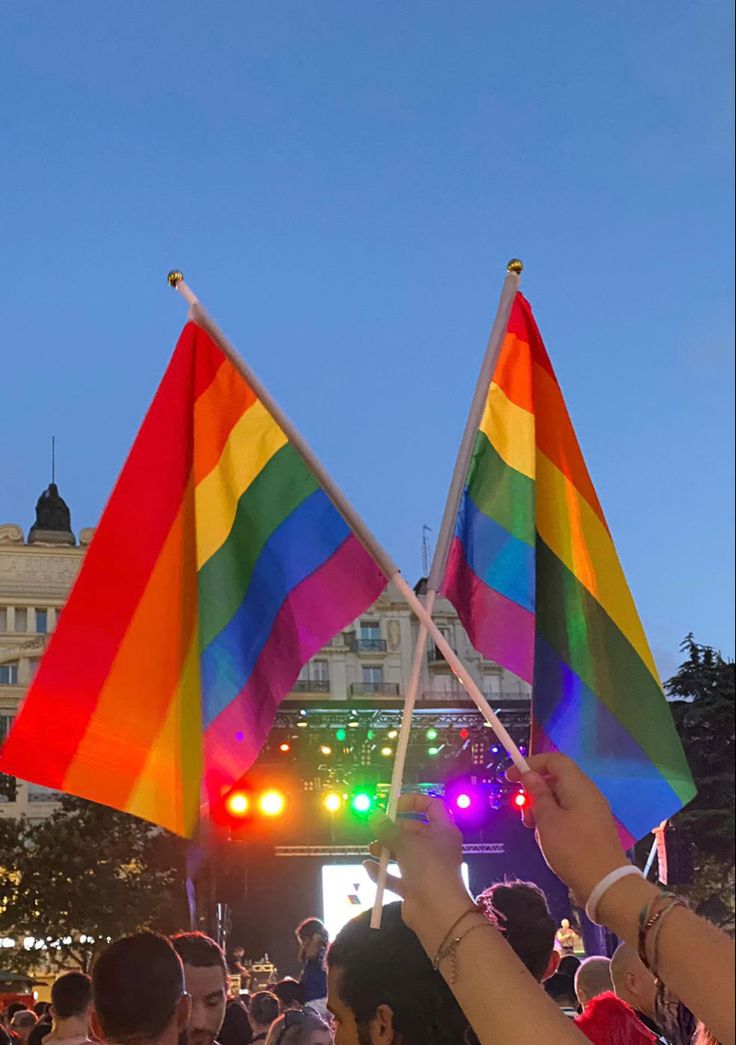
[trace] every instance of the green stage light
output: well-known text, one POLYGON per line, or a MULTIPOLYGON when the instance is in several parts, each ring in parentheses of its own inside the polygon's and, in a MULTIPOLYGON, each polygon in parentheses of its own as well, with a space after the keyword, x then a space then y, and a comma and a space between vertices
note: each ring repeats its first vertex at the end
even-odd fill
POLYGON ((427 729, 425 735, 427 740, 433 741, 437 738, 438 734, 436 728, 430 727, 432 728, 427 729))
POLYGON ((369 729, 366 734, 368 740, 371 740, 375 738, 375 732, 371 729, 369 729))
POLYGON ((430 746, 427 750, 427 754, 433 757, 437 756, 440 752, 440 748, 436 746, 430 746))
POLYGON ((339 728, 336 732, 336 739, 340 742, 344 742, 347 737, 347 731, 343 728, 339 728))
POLYGON ((352 797, 351 806, 354 812, 361 814, 367 813, 371 810, 373 803, 373 799, 368 793, 362 792, 358 792, 352 797))

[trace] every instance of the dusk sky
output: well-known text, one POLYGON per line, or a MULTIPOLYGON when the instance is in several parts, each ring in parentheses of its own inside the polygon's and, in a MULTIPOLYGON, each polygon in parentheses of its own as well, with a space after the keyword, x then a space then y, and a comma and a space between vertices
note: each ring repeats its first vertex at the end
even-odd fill
MULTIPOLYGON (((50 479, 50 439, 57 436, 57 480, 76 529, 96 523, 186 318, 185 303, 166 286, 166 271, 178 266, 413 582, 420 573, 422 524, 437 531, 457 446, 509 257, 524 259, 523 289, 536 314, 660 669, 671 674, 686 632, 733 655, 733 397, 732 4, 723 0, 513 2, 274 2, 55 4, 28 1, 0 5, 0 186, 2 202, 2 291, 0 521, 31 526, 35 501, 50 479)), ((153 506, 140 504, 140 528, 153 506)))

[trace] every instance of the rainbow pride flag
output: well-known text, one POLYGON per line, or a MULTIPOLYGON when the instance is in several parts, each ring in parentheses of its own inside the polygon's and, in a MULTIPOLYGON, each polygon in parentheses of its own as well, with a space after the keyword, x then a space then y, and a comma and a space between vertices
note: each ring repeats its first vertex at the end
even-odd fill
POLYGON ((456 608, 472 642, 479 651, 533 685, 533 749, 561 751, 573 758, 604 792, 627 840, 639 839, 693 798, 695 789, 656 668, 601 507, 590 478, 553 369, 527 300, 517 293, 490 387, 468 472, 442 589, 456 608))
POLYGON ((306 661, 377 598, 387 580, 327 496, 304 461, 235 367, 203 329, 190 321, 185 328, 104 513, 56 631, 0 757, 1 771, 133 813, 184 835, 191 834, 201 811, 214 807, 255 760, 270 729, 276 709, 306 661))

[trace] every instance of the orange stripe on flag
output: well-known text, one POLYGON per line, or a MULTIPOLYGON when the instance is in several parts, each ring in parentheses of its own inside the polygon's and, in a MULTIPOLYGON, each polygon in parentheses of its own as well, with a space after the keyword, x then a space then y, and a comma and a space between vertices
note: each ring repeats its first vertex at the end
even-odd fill
MULTIPOLYGON (((242 415, 256 402, 256 396, 239 373, 235 370, 227 359, 223 359, 213 382, 197 400, 194 406, 194 483, 195 487, 217 464, 233 428, 242 415)), ((198 330, 198 337, 206 337, 202 332, 198 330)))
POLYGON ((126 808, 129 795, 133 792, 176 695, 185 659, 194 635, 197 601, 192 483, 190 479, 179 511, 171 528, 100 693, 95 709, 64 778, 64 789, 119 808, 126 808))

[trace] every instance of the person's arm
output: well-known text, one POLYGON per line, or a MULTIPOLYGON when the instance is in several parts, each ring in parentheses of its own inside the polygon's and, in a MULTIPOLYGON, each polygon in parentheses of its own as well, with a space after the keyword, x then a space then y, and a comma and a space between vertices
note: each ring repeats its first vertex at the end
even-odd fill
POLYGON ((430 959, 434 960, 454 922, 467 911, 473 912, 464 917, 450 938, 463 937, 454 952, 439 962, 438 967, 482 1045, 585 1045, 587 1039, 547 996, 491 922, 476 909, 461 879, 462 839, 442 802, 424 795, 412 794, 400 798, 399 814, 423 814, 429 822, 398 819, 396 825, 387 819, 376 825, 380 845, 385 845, 394 852, 402 873, 401 879, 391 878, 390 888, 403 896, 402 919, 415 932, 430 959))
MULTIPOLYGON (((539 844, 548 865, 572 890, 578 902, 584 906, 596 884, 611 871, 628 863, 622 848, 608 803, 592 782, 566 756, 551 754, 529 757, 532 772, 522 775, 515 769, 508 770, 508 779, 521 781, 531 801, 525 812, 526 826, 535 827, 539 844)), ((706 1026, 723 1045, 735 1045, 734 980, 734 944, 725 934, 684 907, 677 907, 662 922, 659 932, 659 975, 663 982, 706 1026)), ((640 912, 661 892, 656 886, 633 874, 620 880, 603 895, 597 908, 598 920, 637 950, 640 912)))

